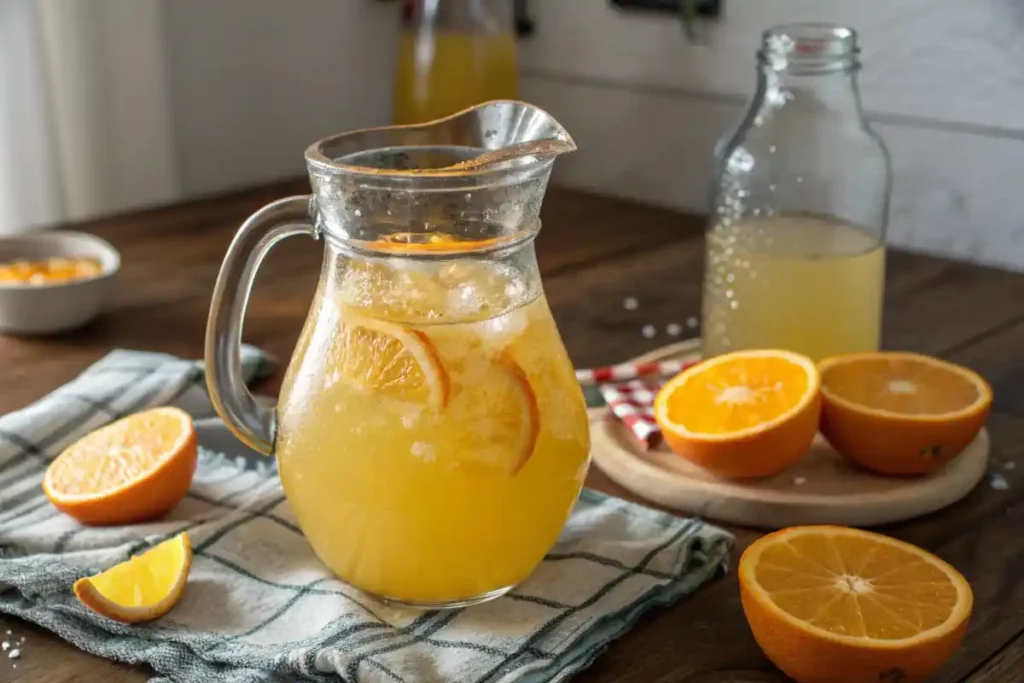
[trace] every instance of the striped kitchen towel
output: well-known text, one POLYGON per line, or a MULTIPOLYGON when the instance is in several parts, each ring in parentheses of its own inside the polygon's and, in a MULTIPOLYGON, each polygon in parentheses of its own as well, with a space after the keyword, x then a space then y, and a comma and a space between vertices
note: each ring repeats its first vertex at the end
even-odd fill
MULTIPOLYGON (((197 683, 336 681, 493 683, 563 681, 587 665, 649 608, 671 604, 723 570, 733 541, 728 533, 694 518, 678 517, 585 490, 557 544, 530 579, 506 596, 486 604, 452 611, 415 611, 384 605, 336 580, 315 558, 284 498, 272 462, 245 449, 211 413, 202 390, 200 364, 155 353, 116 351, 98 362, 72 382, 25 409, 0 417, 0 611, 38 624, 87 652, 117 661, 150 667, 158 681, 197 683), (41 475, 50 459, 78 437, 120 416, 152 406, 170 403, 181 405, 197 417, 201 456, 190 494, 166 519, 150 524, 110 528, 85 528, 54 510, 40 491, 41 475), (105 568, 186 529, 195 547, 189 583, 179 604, 167 616, 145 625, 124 625, 96 615, 74 599, 70 588, 75 579, 105 568)), ((264 356, 249 348, 244 357, 250 378, 266 367, 264 356)))

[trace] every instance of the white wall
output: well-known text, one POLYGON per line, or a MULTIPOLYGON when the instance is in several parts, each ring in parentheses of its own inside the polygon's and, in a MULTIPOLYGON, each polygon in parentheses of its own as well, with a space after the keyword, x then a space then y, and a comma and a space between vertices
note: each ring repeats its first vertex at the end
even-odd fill
POLYGON ((892 151, 896 176, 890 235, 895 244, 1024 269, 1024 37, 1024 4, 1017 0, 984 0, 967 4, 958 0, 725 0, 725 17, 702 27, 698 45, 688 44, 675 20, 663 16, 620 12, 604 1, 533 0, 531 6, 540 30, 520 47, 526 96, 553 112, 571 130, 582 151, 559 162, 558 179, 563 183, 690 210, 704 211, 711 151, 716 138, 741 113, 754 84, 754 55, 762 28, 798 19, 844 22, 860 30, 865 67, 862 80, 866 108, 892 151))
POLYGON ((390 115, 391 76, 396 43, 397 5, 371 0, 164 0, 174 143, 184 196, 203 195, 304 174, 303 152, 310 143, 328 134, 387 121, 390 115))
MULTIPOLYGON (((564 184, 694 211, 705 211, 711 150, 722 130, 741 113, 754 83, 754 55, 763 27, 792 20, 832 20, 846 23, 860 30, 864 54, 863 91, 867 110, 893 152, 896 182, 889 235, 895 244, 1024 269, 1024 38, 1024 4, 1019 0, 866 0, 726 0, 723 19, 703 25, 698 44, 688 43, 672 17, 616 11, 607 0, 530 0, 539 31, 520 45, 524 95, 559 116, 578 140, 581 151, 560 161, 556 177, 564 184)), ((373 0, 163 0, 174 155, 182 197, 203 195, 303 173, 302 152, 307 144, 325 134, 388 120, 397 5, 373 0)))

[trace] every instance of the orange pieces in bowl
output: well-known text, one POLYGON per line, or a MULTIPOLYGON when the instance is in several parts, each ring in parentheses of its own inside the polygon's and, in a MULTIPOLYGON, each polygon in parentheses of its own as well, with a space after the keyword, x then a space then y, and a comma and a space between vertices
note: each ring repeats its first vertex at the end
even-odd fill
POLYGON ((973 598, 969 584, 953 567, 924 550, 886 536, 844 527, 809 526, 788 528, 760 538, 747 548, 740 560, 738 573, 743 611, 758 644, 775 666, 800 683, 859 683, 888 680, 921 681, 930 678, 961 642, 972 610, 973 598))
POLYGON ((793 464, 805 453, 817 432, 820 408, 819 373, 813 362, 800 354, 776 350, 737 351, 712 358, 685 370, 663 386, 654 403, 655 418, 668 445, 682 457, 721 476, 733 478, 749 478, 773 475, 793 464))
POLYGON ((188 492, 197 462, 197 436, 191 417, 179 408, 161 407, 134 414, 103 427, 78 440, 52 461, 44 475, 42 485, 45 494, 54 506, 82 523, 99 525, 130 524, 159 518, 176 506, 188 492))
POLYGON ((992 404, 992 392, 986 381, 968 368, 914 353, 884 352, 846 355, 824 360, 820 364, 823 397, 821 432, 836 451, 863 467, 883 474, 908 475, 928 473, 960 454, 977 435, 984 424, 992 404))
POLYGON ((90 609, 111 619, 127 623, 134 623, 158 618, 172 609, 184 591, 191 567, 192 551, 190 539, 186 533, 182 533, 98 574, 80 579, 72 587, 77 598, 90 609))

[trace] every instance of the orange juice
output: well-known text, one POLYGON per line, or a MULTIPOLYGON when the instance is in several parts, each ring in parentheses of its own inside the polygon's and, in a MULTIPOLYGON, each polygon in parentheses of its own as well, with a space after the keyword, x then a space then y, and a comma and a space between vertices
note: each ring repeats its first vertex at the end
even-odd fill
POLYGON ((517 99, 516 45, 513 32, 486 33, 444 29, 422 36, 414 30, 403 31, 400 40, 394 91, 394 122, 398 124, 419 123, 442 117, 476 104, 493 99, 517 99))
POLYGON ((280 407, 277 452, 282 483, 304 532, 322 561, 347 583, 378 596, 425 605, 471 600, 508 589, 528 576, 555 541, 581 489, 589 458, 589 431, 582 394, 542 293, 513 267, 489 261, 406 261, 380 258, 331 265, 313 305, 320 313, 307 323, 286 376, 280 407))
POLYGON ((817 360, 844 353, 879 350, 884 286, 885 248, 878 238, 852 225, 820 217, 796 214, 784 214, 769 218, 746 220, 709 230, 703 304, 703 355, 713 355, 733 350, 757 348, 776 348, 798 352, 817 360))

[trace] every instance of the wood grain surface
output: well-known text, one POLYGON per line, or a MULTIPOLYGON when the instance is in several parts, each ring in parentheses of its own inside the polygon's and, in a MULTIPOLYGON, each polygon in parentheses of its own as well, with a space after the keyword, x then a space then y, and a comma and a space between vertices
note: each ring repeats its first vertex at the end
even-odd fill
MULTIPOLYGON (((934 551, 962 571, 975 589, 975 613, 963 645, 935 680, 939 683, 1020 683, 1024 678, 1024 454, 1024 288, 1024 276, 910 253, 892 252, 888 264, 884 345, 940 355, 977 368, 996 388, 995 412, 990 423, 993 466, 1008 482, 1008 490, 995 490, 985 481, 964 500, 939 513, 881 530, 934 551)), ((548 298, 572 358, 578 366, 610 363, 641 354, 673 340, 664 332, 669 323, 683 324, 698 313, 703 252, 701 219, 625 201, 554 189, 545 204, 538 252, 548 298), (622 307, 623 298, 632 296, 640 303, 634 311, 622 307), (656 326, 653 340, 640 333, 644 325, 656 326)), ((219 264, 235 230, 248 214, 274 198, 307 191, 306 182, 296 182, 74 226, 103 236, 122 252, 123 265, 112 310, 87 328, 52 340, 0 337, 0 413, 22 407, 65 382, 114 347, 128 347, 200 357, 209 299, 219 264)), ((742 617, 734 574, 709 585, 674 606, 648 615, 575 680, 581 683, 699 683, 785 680, 759 652, 742 617)), ((245 327, 245 339, 287 360, 304 318, 319 271, 321 244, 295 237, 274 250, 262 268, 245 327)), ((146 671, 93 658, 36 627, 0 616, 0 639, 26 638, 17 660, 0 655, 0 681, 43 683, 113 683, 146 681, 146 671)), ((588 485, 632 500, 633 496, 592 467, 588 485)), ((734 527, 741 551, 759 532, 734 527)), ((280 373, 258 389, 275 394, 280 373)))

